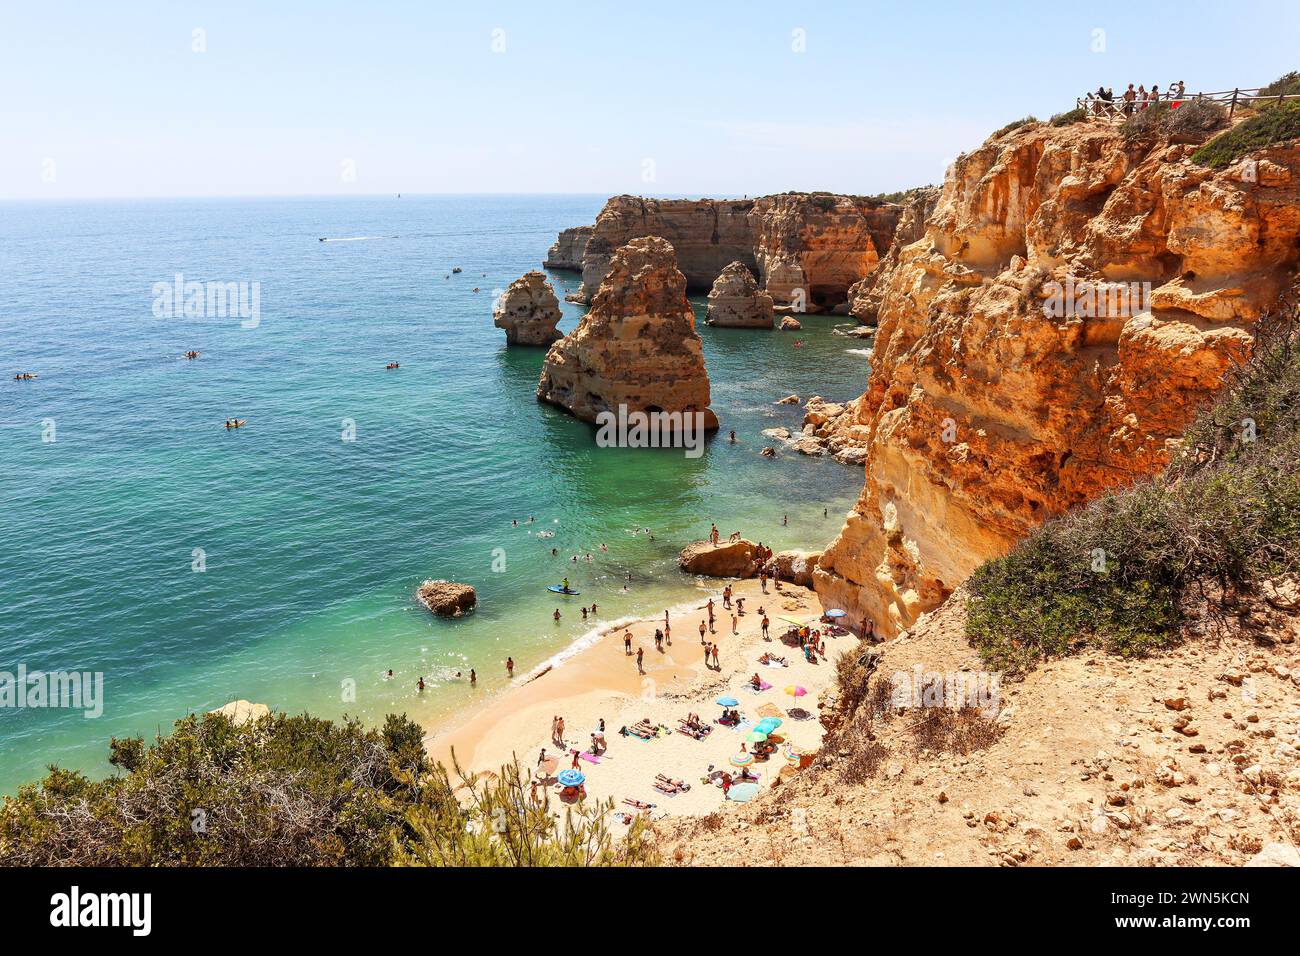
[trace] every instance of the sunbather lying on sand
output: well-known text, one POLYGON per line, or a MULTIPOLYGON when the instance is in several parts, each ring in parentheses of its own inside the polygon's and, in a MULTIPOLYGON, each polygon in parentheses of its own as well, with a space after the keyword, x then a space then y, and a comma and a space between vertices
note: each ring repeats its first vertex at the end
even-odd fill
POLYGON ((788 666, 786 659, 769 653, 764 653, 757 661, 764 665, 778 665, 784 667, 788 666))
POLYGON ((655 804, 645 802, 632 798, 625 798, 622 802, 626 805, 630 806, 642 811, 648 811, 655 808, 655 804))
POLYGON ((654 735, 652 731, 644 730, 637 725, 631 727, 625 726, 620 729, 619 733, 623 736, 635 736, 645 740, 653 739, 654 735))
POLYGON ((670 794, 684 793, 690 789, 690 785, 681 780, 674 780, 662 774, 656 774, 655 780, 653 786, 662 792, 670 794))

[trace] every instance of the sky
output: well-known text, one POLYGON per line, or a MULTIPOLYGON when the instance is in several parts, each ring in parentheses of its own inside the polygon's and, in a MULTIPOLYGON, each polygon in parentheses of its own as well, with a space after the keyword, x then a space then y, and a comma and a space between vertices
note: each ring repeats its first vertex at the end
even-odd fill
POLYGON ((1008 2, 653 2, 296 2, 207 2, 0 0, 0 199, 456 193, 572 193, 739 196, 812 189, 869 194, 942 181, 946 165, 1012 119, 1065 112, 1088 89, 1184 80, 1189 91, 1256 87, 1300 66, 1300 2, 1253 2, 1240 17, 1212 3, 1008 2))

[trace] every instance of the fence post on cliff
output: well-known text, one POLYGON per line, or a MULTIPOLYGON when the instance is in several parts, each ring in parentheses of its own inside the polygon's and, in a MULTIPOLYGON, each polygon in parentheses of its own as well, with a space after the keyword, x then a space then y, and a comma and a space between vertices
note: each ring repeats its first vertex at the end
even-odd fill
POLYGON ((1229 119, 1231 120, 1235 112, 1235 106, 1236 108, 1239 92, 1239 88, 1234 88, 1229 114, 1229 119))

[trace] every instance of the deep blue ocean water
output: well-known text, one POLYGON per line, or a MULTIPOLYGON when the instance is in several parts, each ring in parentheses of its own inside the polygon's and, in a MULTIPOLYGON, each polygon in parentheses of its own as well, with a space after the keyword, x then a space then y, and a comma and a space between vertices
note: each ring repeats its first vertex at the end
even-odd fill
MULTIPOLYGON (((690 596, 695 584, 675 567, 675 552, 716 524, 778 547, 821 547, 833 537, 861 487, 862 469, 788 453, 761 460, 762 428, 799 425, 801 410, 771 403, 790 392, 847 400, 865 389, 868 360, 823 317, 807 317, 801 350, 789 334, 700 327, 722 432, 695 461, 677 451, 597 449, 592 428, 534 399, 543 350, 507 349, 490 316, 495 293, 540 261, 560 228, 594 221, 604 196, 418 197, 388 198, 40 203, 0 203, 0 482, 0 671, 75 670, 104 674, 104 715, 90 720, 74 710, 0 708, 0 794, 37 778, 51 761, 103 775, 108 737, 163 732, 180 716, 244 697, 282 710, 377 720, 395 710, 428 722, 464 711, 504 687, 507 654, 522 675, 583 639, 588 629, 573 608, 557 627, 545 587, 567 573, 604 620, 661 610, 690 596), (260 323, 245 329, 238 318, 157 316, 154 287, 179 273, 187 280, 259 283, 260 323), (436 620, 412 599, 417 584, 429 576, 467 581, 479 590, 479 610, 459 621, 436 620), (452 675, 473 666, 481 677, 474 690, 452 675), (233 415, 249 423, 233 433, 222 426, 233 415)), ((577 287, 577 274, 556 272, 559 294, 577 287)), ((575 325, 582 308, 565 302, 565 332, 575 325)))

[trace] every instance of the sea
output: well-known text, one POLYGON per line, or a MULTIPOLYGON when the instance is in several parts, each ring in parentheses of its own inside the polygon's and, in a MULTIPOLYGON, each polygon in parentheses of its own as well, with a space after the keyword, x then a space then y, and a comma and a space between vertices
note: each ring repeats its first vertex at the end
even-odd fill
MULTIPOLYGON (((870 358, 857 340, 832 334, 843 318, 806 316, 801 334, 699 326, 721 430, 698 458, 680 450, 598 448, 594 429, 534 397, 545 350, 508 347, 492 320, 493 301, 512 280, 539 266, 560 228, 595 221, 603 195, 408 196, 0 203, 0 590, 0 675, 85 674, 81 701, 0 692, 0 794, 41 778, 51 764, 103 777, 111 737, 165 735, 177 719, 243 698, 282 711, 377 723, 398 712, 437 728, 464 717, 507 688, 506 657, 516 662, 515 681, 564 661, 611 623, 691 601, 704 585, 676 567, 677 551, 717 527, 780 548, 821 548, 834 537, 862 487, 862 469, 781 449, 776 459, 761 458, 763 428, 800 426, 800 407, 774 403, 790 393, 844 401, 864 391, 870 358), (414 599, 421 580, 465 581, 477 588, 478 609, 459 619, 437 619, 414 599), (545 591, 567 575, 580 598, 545 591), (578 607, 595 603, 598 615, 584 622, 578 607)), ((578 286, 577 273, 552 271, 560 297, 578 286)), ((574 328, 585 308, 565 302, 562 331, 574 328)))

